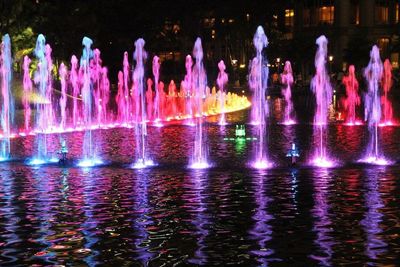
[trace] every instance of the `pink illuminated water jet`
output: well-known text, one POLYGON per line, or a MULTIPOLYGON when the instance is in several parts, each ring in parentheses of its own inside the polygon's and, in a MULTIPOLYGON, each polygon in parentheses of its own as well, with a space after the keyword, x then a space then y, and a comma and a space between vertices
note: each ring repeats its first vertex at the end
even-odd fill
POLYGON ((392 81, 392 66, 389 60, 387 58, 384 62, 383 69, 382 86, 384 94, 381 98, 382 107, 383 111, 382 112, 382 124, 386 126, 387 125, 393 125, 393 110, 391 101, 388 98, 388 94, 392 87, 393 82, 392 81))
POLYGON ((349 125, 353 125, 360 124, 359 120, 357 120, 356 115, 356 107, 360 105, 360 98, 358 94, 358 90, 359 84, 356 77, 355 73, 355 69, 354 65, 350 65, 349 68, 349 72, 347 76, 344 76, 342 81, 346 89, 346 98, 344 101, 344 106, 346 114, 346 124, 349 125))
POLYGON ((225 114, 225 100, 226 102, 225 96, 226 92, 225 91, 225 87, 228 82, 228 76, 226 72, 225 71, 226 68, 224 63, 222 60, 218 63, 219 73, 217 79, 217 84, 219 88, 219 96, 221 113, 219 123, 219 125, 226 125, 225 114))
POLYGON ((31 114, 30 99, 29 99, 32 93, 32 81, 30 77, 29 68, 30 63, 31 61, 29 57, 28 56, 24 56, 23 71, 24 72, 23 79, 23 88, 24 92, 22 98, 22 102, 24 110, 24 129, 26 132, 30 131, 31 126, 30 124, 31 114))
POLYGON ((326 145, 327 143, 327 130, 328 110, 332 100, 332 88, 329 76, 326 69, 327 55, 327 47, 328 41, 325 36, 321 35, 316 41, 318 47, 315 58, 315 63, 316 73, 311 82, 311 87, 316 99, 316 111, 314 117, 314 139, 317 146, 314 157, 312 160, 312 165, 320 167, 330 167, 333 165, 332 161, 328 158, 326 145))

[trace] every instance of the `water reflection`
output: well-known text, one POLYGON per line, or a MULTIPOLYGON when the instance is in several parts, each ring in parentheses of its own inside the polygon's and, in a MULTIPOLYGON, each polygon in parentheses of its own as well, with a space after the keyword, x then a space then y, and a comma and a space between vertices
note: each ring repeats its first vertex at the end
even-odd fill
POLYGON ((192 223, 196 229, 195 233, 196 239, 196 249, 194 253, 193 257, 188 259, 188 263, 199 265, 203 265, 207 263, 207 259, 208 257, 205 250, 207 247, 205 242, 209 234, 209 229, 211 222, 209 217, 207 213, 206 190, 206 186, 208 182, 208 172, 205 170, 194 170, 192 173, 192 177, 188 178, 191 181, 187 181, 186 184, 191 186, 190 191, 191 197, 186 196, 184 200, 190 202, 190 209, 189 211, 192 215, 192 223))
POLYGON ((148 229, 153 223, 152 218, 150 215, 151 211, 151 208, 149 204, 149 198, 148 194, 149 188, 149 179, 148 170, 138 170, 140 173, 136 180, 136 183, 134 187, 135 193, 136 198, 133 204, 133 211, 136 217, 133 223, 133 227, 135 232, 135 239, 134 243, 135 251, 135 255, 134 259, 140 262, 142 265, 147 266, 154 253, 150 252, 149 247, 150 239, 150 235, 148 229))
POLYGON ((334 240, 333 237, 334 234, 332 224, 330 217, 330 206, 328 196, 329 198, 329 183, 331 178, 329 173, 327 169, 315 169, 313 174, 314 196, 314 206, 312 210, 313 215, 315 219, 314 222, 313 230, 316 234, 315 243, 319 249, 312 254, 310 257, 318 261, 320 265, 325 266, 332 266, 332 260, 334 240))
POLYGON ((365 205, 367 209, 364 218, 361 222, 361 224, 364 228, 366 233, 366 242, 365 253, 371 261, 378 259, 379 255, 385 253, 387 244, 383 239, 381 235, 383 231, 380 226, 381 221, 382 223, 383 216, 380 210, 385 207, 380 196, 380 183, 379 181, 380 177, 379 173, 376 173, 376 169, 365 169, 366 176, 365 187, 365 205))
POLYGON ((266 266, 270 260, 270 256, 274 253, 274 250, 269 247, 268 243, 272 238, 272 228, 269 222, 274 218, 268 212, 267 208, 269 204, 272 200, 267 194, 265 190, 265 172, 260 170, 255 176, 252 184, 254 193, 255 208, 255 212, 253 216, 254 224, 252 228, 249 232, 251 239, 257 242, 256 248, 252 249, 251 252, 256 258, 257 261, 264 266, 266 266))

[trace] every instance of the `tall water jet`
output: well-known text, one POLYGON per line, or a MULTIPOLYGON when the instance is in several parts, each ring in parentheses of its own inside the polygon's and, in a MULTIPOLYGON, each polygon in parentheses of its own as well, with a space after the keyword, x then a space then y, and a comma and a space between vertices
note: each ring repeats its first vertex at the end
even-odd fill
POLYGON ((284 119, 283 124, 288 125, 294 124, 295 122, 294 116, 293 113, 293 105, 291 97, 292 95, 291 88, 292 86, 294 81, 292 69, 290 61, 286 61, 285 64, 283 73, 281 75, 281 80, 284 87, 282 90, 282 95, 284 96, 285 100, 285 104, 284 119))
POLYGON ((344 101, 344 105, 346 116, 346 125, 350 125, 361 124, 357 121, 356 116, 356 107, 360 105, 360 98, 358 94, 358 90, 359 84, 356 77, 355 73, 355 69, 354 65, 350 65, 349 67, 349 71, 348 75, 343 77, 342 81, 345 87, 346 91, 346 98, 344 101))
POLYGON ((123 60, 123 82, 124 98, 123 98, 125 109, 124 108, 123 122, 126 123, 130 123, 132 118, 132 111, 131 94, 129 86, 130 67, 129 63, 128 54, 125 50, 123 60))
POLYGON ((136 150, 136 160, 132 167, 135 168, 143 168, 154 165, 153 161, 148 157, 147 146, 147 134, 146 111, 145 99, 144 76, 144 62, 147 57, 147 55, 144 49, 145 41, 140 37, 135 43, 134 59, 136 63, 133 73, 134 94, 135 106, 135 128, 136 150))
POLYGON ((73 102, 72 117, 73 121, 73 125, 76 129, 77 126, 80 121, 80 106, 77 104, 82 102, 78 102, 80 94, 80 88, 78 70, 78 60, 74 54, 71 58, 70 82, 72 87, 73 102))
POLYGON ((61 97, 59 101, 60 108, 61 114, 61 118, 60 127, 63 131, 66 127, 66 105, 67 99, 66 95, 67 83, 67 76, 68 72, 66 67, 62 62, 59 68, 59 73, 61 84, 61 97))
POLYGON ((32 93, 32 81, 30 77, 30 73, 29 66, 31 62, 30 58, 28 56, 24 56, 23 69, 23 88, 24 92, 22 98, 22 102, 24 109, 24 128, 27 133, 30 129, 30 125, 31 109, 29 99, 32 93))
POLYGON ((85 36, 82 41, 82 45, 84 46, 82 54, 80 61, 80 66, 82 73, 81 79, 82 89, 81 91, 83 103, 83 121, 85 129, 83 144, 83 158, 78 164, 79 166, 84 167, 91 167, 102 163, 102 161, 96 157, 93 143, 92 132, 92 99, 93 85, 91 79, 91 74, 90 61, 93 57, 93 51, 91 48, 92 40, 85 36))
POLYGON ((268 75, 269 71, 266 60, 263 56, 262 50, 268 45, 268 40, 262 27, 259 25, 253 39, 253 43, 256 50, 256 55, 251 62, 249 78, 249 84, 250 88, 253 92, 252 119, 252 123, 256 124, 257 130, 257 138, 258 142, 256 145, 254 162, 252 164, 254 168, 262 169, 270 167, 271 165, 267 158, 266 143, 266 118, 268 114, 268 109, 265 97, 268 81, 268 75))
POLYGON ((194 149, 190 165, 191 168, 206 168, 210 166, 207 159, 208 149, 206 143, 206 137, 203 132, 203 98, 205 97, 206 91, 207 79, 205 70, 203 64, 203 52, 201 40, 200 38, 197 38, 193 49, 193 54, 196 60, 192 70, 192 86, 194 101, 195 103, 196 113, 194 149))
POLYGON ((44 36, 40 34, 37 39, 35 48, 34 53, 37 59, 37 69, 34 76, 34 81, 37 87, 39 98, 35 105, 36 107, 36 131, 38 131, 36 137, 37 149, 37 153, 36 157, 31 160, 29 164, 42 164, 47 162, 51 160, 48 156, 47 145, 47 141, 46 130, 48 129, 50 118, 48 118, 49 114, 49 105, 51 108, 51 99, 48 98, 49 94, 48 93, 49 88, 48 84, 51 79, 51 72, 49 72, 48 61, 49 58, 48 49, 46 49, 46 41, 44 36))
POLYGON ((47 68, 48 68, 47 72, 48 74, 47 78, 48 78, 46 90, 46 99, 48 103, 45 107, 46 120, 47 126, 47 130, 52 130, 52 129, 55 124, 55 114, 53 108, 53 104, 52 100, 53 96, 53 89, 52 72, 53 68, 52 55, 52 50, 49 44, 45 44, 45 55, 47 63, 47 68))
POLYGON ((189 118, 189 125, 193 125, 192 116, 193 118, 192 98, 192 73, 193 61, 191 56, 187 54, 185 62, 186 73, 183 81, 181 87, 183 88, 185 101, 185 109, 186 113, 189 118))
POLYGON ((219 73, 217 79, 217 84, 219 88, 220 111, 221 115, 220 116, 219 125, 226 125, 225 114, 225 97, 226 93, 225 91, 225 87, 228 82, 228 76, 226 72, 225 71, 226 67, 223 60, 222 60, 218 63, 219 73))
POLYGON ((108 71, 107 67, 102 67, 101 72, 101 85, 100 87, 101 89, 99 97, 100 97, 100 103, 102 114, 101 112, 102 115, 100 119, 103 123, 107 123, 109 118, 108 117, 108 108, 110 93, 110 82, 108 78, 108 71))
POLYGON ((392 104, 390 100, 388 98, 388 94, 392 86, 392 66, 389 60, 387 58, 384 62, 383 69, 383 73, 382 86, 384 94, 382 97, 383 119, 383 125, 392 125, 393 123, 393 113, 392 104))
POLYGON ((369 137, 369 141, 367 149, 366 156, 359 161, 363 162, 380 165, 385 165, 389 163, 382 156, 379 148, 378 133, 378 126, 381 119, 381 105, 379 91, 379 84, 382 78, 383 74, 383 69, 382 62, 380 58, 379 49, 375 44, 370 53, 370 60, 368 66, 364 70, 364 76, 367 81, 368 90, 365 96, 365 119, 368 120, 369 137))
POLYGON ((91 80, 93 84, 93 95, 94 103, 97 125, 101 125, 102 111, 101 98, 102 90, 101 86, 102 86, 101 80, 102 72, 102 61, 100 57, 100 50, 96 48, 96 49, 93 50, 93 58, 90 62, 91 67, 90 65, 91 71, 90 69, 91 80))
POLYGON ((0 161, 6 160, 10 158, 10 146, 11 126, 14 116, 14 108, 13 99, 11 91, 12 69, 11 44, 9 34, 5 34, 2 39, 1 48, 0 55, 1 53, 0 63, 1 95, 2 100, 1 107, 1 125, 3 132, 3 136, 1 140, 0 161))
POLYGON ((157 126, 162 126, 161 122, 160 121, 160 98, 158 84, 159 86, 159 75, 160 65, 160 61, 158 56, 154 56, 153 58, 152 65, 152 70, 154 78, 155 95, 154 100, 153 109, 154 107, 154 113, 153 115, 156 127, 157 126))
POLYGON ((329 76, 326 69, 327 55, 327 46, 328 42, 325 36, 321 35, 316 41, 318 47, 315 58, 315 63, 316 73, 311 82, 311 87, 316 99, 316 111, 314 117, 314 138, 317 144, 317 148, 313 160, 313 165, 320 167, 331 167, 333 164, 328 158, 326 146, 327 140, 327 130, 328 110, 332 100, 332 88, 329 76))

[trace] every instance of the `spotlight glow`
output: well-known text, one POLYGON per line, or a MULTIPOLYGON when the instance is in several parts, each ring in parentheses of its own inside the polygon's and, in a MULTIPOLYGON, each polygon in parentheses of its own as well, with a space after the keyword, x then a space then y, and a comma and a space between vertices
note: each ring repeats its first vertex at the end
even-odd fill
POLYGON ((359 160, 358 162, 363 163, 374 165, 378 165, 382 166, 391 165, 392 163, 392 162, 382 157, 369 156, 359 160))
POLYGON ((327 158, 326 158, 317 157, 313 159, 311 163, 313 166, 323 168, 330 168, 335 166, 335 163, 327 158))
POLYGON ((93 167, 103 164, 103 161, 101 159, 97 158, 92 158, 94 159, 84 159, 80 161, 77 165, 77 166, 85 168, 93 167))
POLYGON ((131 165, 131 168, 136 169, 143 169, 148 167, 155 166, 155 163, 151 160, 146 160, 144 161, 141 159, 131 165))

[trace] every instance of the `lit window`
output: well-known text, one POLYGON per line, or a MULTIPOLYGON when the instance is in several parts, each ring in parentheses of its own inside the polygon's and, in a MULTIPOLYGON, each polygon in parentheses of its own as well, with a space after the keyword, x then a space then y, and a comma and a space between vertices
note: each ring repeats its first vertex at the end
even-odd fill
POLYGON ((380 38, 379 40, 378 38, 377 44, 381 52, 382 53, 386 53, 388 51, 389 43, 389 38, 380 38))
POLYGON ((293 27, 294 25, 294 10, 292 9, 285 9, 285 26, 288 27, 293 27))
POLYGON ((353 20, 353 24, 358 25, 359 25, 360 21, 360 9, 358 3, 356 6, 355 4, 353 11, 354 9, 353 13, 354 11, 353 15, 354 14, 353 20))
POLYGON ((318 22, 322 24, 333 24, 334 20, 334 6, 323 6, 318 8, 318 22))
POLYGON ((395 21, 395 23, 399 23, 400 17, 400 5, 398 2, 396 5, 395 21))
POLYGON ((387 24, 389 21, 389 11, 388 6, 386 6, 382 4, 377 4, 375 8, 375 22, 379 24, 387 24))

